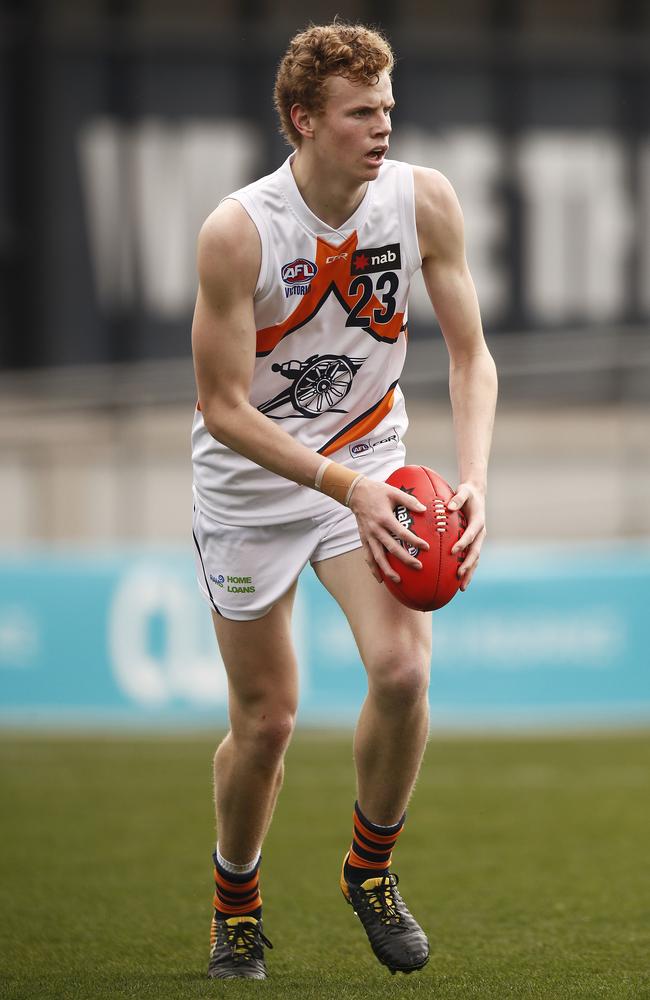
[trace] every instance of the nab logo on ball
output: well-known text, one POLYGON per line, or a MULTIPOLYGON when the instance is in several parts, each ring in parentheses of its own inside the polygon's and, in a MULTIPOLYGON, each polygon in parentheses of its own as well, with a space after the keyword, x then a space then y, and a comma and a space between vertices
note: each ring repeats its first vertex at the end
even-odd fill
POLYGON ((409 531, 413 523, 413 519, 409 511, 404 506, 399 506, 395 508, 394 514, 399 523, 409 531))
MULTIPOLYGON (((413 518, 408 509, 400 505, 394 509, 394 514, 400 525, 410 531, 413 524, 413 518)), ((399 540, 402 547, 406 549, 410 555, 417 557, 419 553, 419 549, 401 540, 399 540)), ((405 489, 404 492, 412 493, 412 490, 405 489)))
POLYGON ((299 258, 284 265, 281 272, 282 280, 286 285, 291 286, 298 284, 310 282, 315 276, 318 270, 315 263, 303 258, 299 258))

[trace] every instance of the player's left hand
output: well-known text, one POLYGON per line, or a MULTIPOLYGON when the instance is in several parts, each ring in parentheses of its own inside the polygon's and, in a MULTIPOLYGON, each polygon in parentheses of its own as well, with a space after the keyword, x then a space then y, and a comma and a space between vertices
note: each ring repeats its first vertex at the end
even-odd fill
POLYGON ((460 539, 455 544, 451 550, 453 554, 463 554, 464 558, 459 568, 460 588, 464 592, 470 583, 479 561, 482 545, 486 535, 485 518, 485 491, 474 484, 467 482, 459 484, 457 491, 447 504, 448 509, 453 510, 462 509, 467 521, 467 527, 460 539))

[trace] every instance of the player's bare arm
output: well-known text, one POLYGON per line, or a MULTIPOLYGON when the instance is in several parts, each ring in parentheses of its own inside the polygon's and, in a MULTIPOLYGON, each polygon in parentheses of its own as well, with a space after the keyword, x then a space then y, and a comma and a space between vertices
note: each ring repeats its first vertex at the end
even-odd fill
MULTIPOLYGON (((314 488, 317 476, 323 464, 323 457, 298 442, 252 405, 249 398, 256 351, 256 335, 253 304, 261 257, 259 233, 239 202, 229 199, 219 206, 202 227, 198 248, 199 289, 192 328, 193 353, 200 405, 206 427, 211 435, 228 447, 268 470, 304 486, 314 488)), ((357 517, 368 563, 377 579, 383 573, 399 581, 386 559, 386 550, 393 551, 406 565, 421 565, 394 539, 396 535, 411 545, 424 545, 420 539, 397 523, 392 510, 399 503, 415 510, 422 508, 416 498, 407 497, 395 488, 365 478, 356 484, 349 505, 357 517)), ((336 476, 336 463, 332 463, 333 471, 324 475, 336 476)))
POLYGON ((476 293, 465 256, 463 217, 452 186, 438 171, 414 167, 417 230, 423 262, 422 271, 428 293, 442 330, 450 357, 449 380, 460 483, 449 505, 450 509, 463 508, 468 522, 466 530, 454 550, 463 552, 464 558, 459 570, 462 579, 461 590, 467 589, 477 565, 485 535, 485 501, 488 464, 497 394, 497 379, 495 365, 484 339, 476 293))

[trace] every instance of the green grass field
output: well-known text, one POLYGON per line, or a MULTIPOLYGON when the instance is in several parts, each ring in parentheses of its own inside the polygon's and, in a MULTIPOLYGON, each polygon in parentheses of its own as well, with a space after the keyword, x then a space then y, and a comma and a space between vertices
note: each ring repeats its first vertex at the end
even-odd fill
POLYGON ((289 753, 285 786, 264 854, 262 877, 266 930, 276 948, 267 955, 270 977, 266 983, 210 982, 205 977, 211 898, 211 760, 213 741, 204 737, 54 738, 4 735, 0 740, 2 803, 0 997, 33 1000, 52 998, 200 998, 259 994, 267 998, 375 998, 379 997, 492 998, 650 998, 650 735, 533 739, 432 740, 395 861, 405 898, 432 938, 432 960, 422 973, 392 977, 372 956, 358 921, 343 901, 337 885, 340 860, 349 839, 353 793, 350 736, 298 735, 289 753))

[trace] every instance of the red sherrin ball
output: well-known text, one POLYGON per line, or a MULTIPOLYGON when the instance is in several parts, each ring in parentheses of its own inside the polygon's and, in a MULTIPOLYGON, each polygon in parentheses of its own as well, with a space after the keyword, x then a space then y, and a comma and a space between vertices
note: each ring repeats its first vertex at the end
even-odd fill
POLYGON ((388 553, 388 562, 401 578, 401 583, 397 584, 385 577, 384 582, 389 590, 401 603, 414 610, 429 611, 440 609, 453 598, 459 588, 458 569, 464 555, 452 555, 451 549, 466 529, 466 520, 462 511, 449 511, 446 505, 454 492, 446 481, 432 469, 419 466, 406 466, 393 472, 386 482, 415 496, 427 509, 422 514, 398 505, 394 512, 397 520, 414 533, 428 542, 430 547, 428 551, 408 549, 422 564, 421 570, 408 567, 395 556, 388 553))

